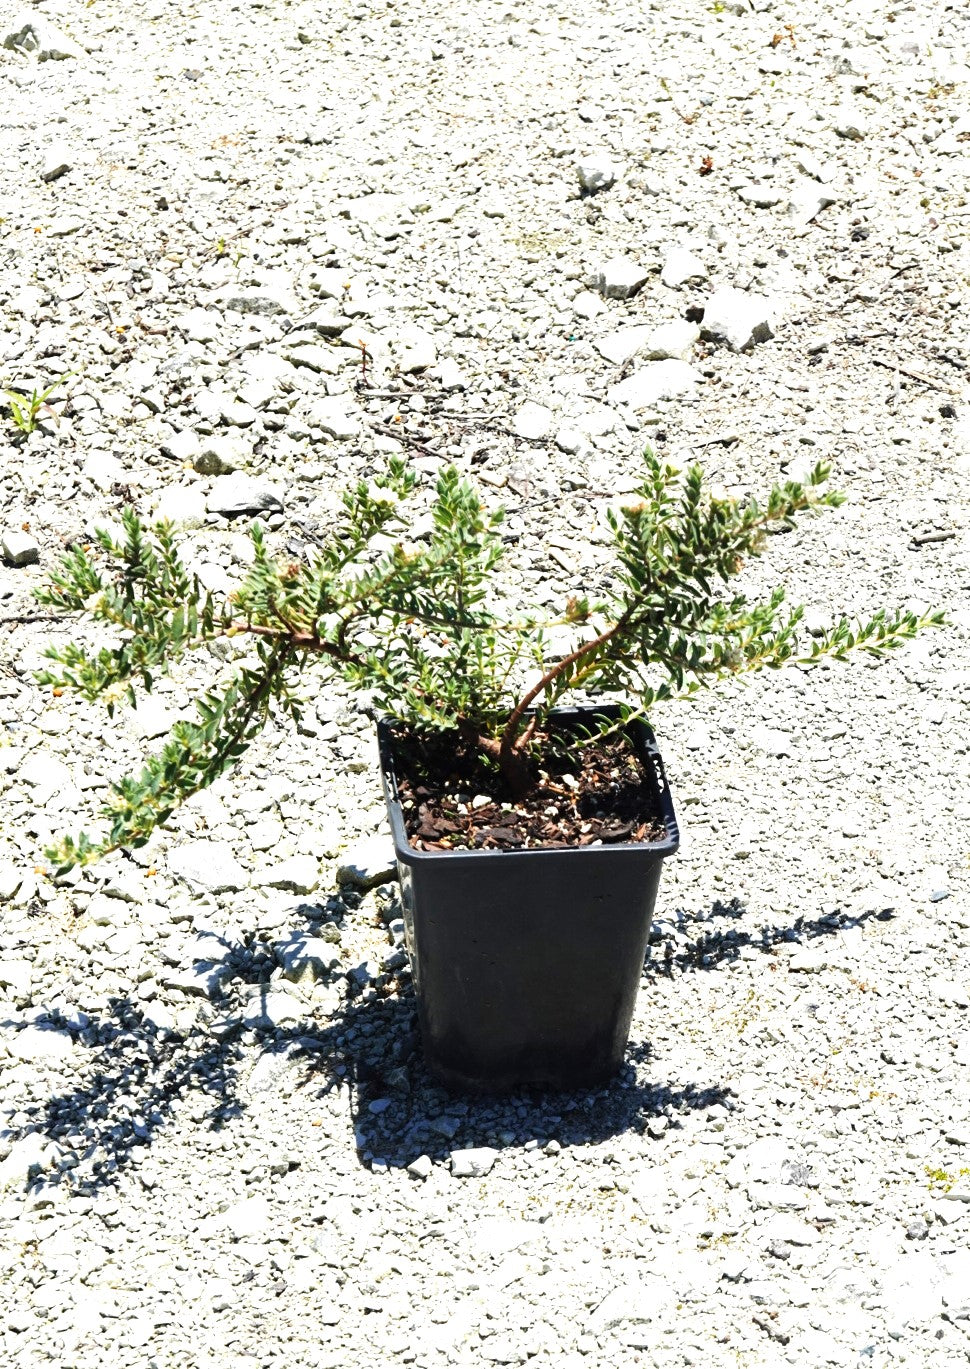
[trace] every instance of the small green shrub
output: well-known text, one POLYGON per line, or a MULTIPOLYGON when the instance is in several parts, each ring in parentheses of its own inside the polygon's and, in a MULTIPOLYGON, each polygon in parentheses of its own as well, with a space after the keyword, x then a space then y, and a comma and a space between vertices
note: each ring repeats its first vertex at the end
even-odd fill
POLYGON ((451 467, 438 477, 431 534, 423 541, 408 540, 408 504, 416 479, 399 458, 371 483, 361 482, 343 496, 343 515, 329 542, 305 563, 271 559, 259 525, 252 527, 253 563, 243 584, 225 600, 206 593, 184 567, 170 526, 160 524, 149 534, 131 511, 124 513, 124 537, 98 532, 99 555, 74 549, 39 598, 50 607, 84 614, 113 631, 115 643, 92 652, 75 645, 46 651, 55 667, 37 676, 42 683, 114 704, 188 652, 221 637, 251 639, 252 657, 196 703, 198 722, 177 724, 162 750, 136 775, 113 784, 104 814, 110 828, 102 839, 66 837, 47 854, 62 867, 88 862, 123 845, 140 846, 177 805, 238 762, 273 710, 300 719, 300 678, 312 667, 340 676, 412 731, 455 733, 497 765, 511 794, 523 794, 534 781, 549 712, 574 693, 620 697, 625 721, 735 675, 864 650, 878 655, 943 619, 939 613, 879 612, 864 624, 842 620, 803 649, 798 642, 801 607, 786 608, 783 589, 757 605, 723 589, 764 546, 767 532, 806 511, 839 505, 842 496, 819 491, 829 471, 820 464, 805 483, 776 485, 764 503, 716 497, 706 489, 700 467, 681 473, 648 451, 641 488, 610 520, 615 552, 614 590, 599 603, 572 597, 552 621, 533 613, 507 613, 493 602, 494 574, 502 556, 501 511, 487 511, 474 487, 451 467), (571 634, 567 651, 552 651, 550 632, 571 634))

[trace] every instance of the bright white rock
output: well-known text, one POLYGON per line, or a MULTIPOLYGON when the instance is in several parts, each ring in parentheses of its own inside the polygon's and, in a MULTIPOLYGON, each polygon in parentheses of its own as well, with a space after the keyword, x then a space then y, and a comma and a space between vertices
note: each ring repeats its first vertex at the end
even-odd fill
POLYGON ((544 406, 528 400, 520 409, 513 420, 513 430, 517 436, 530 440, 541 440, 548 436, 553 424, 554 416, 551 410, 544 406))
POLYGON ((206 502, 207 511, 227 517, 277 511, 283 509, 283 500, 278 489, 261 479, 236 472, 215 479, 206 502))
POLYGON ((701 330, 703 335, 725 342, 733 351, 743 351, 774 336, 776 325, 776 308, 769 299, 732 287, 723 287, 710 296, 705 305, 701 330))
POLYGON ((674 288, 694 280, 702 280, 707 278, 708 272, 704 263, 695 253, 684 247, 676 246, 669 250, 665 258, 661 272, 661 280, 664 285, 674 288))
POLYGON ((608 399, 611 404, 627 406, 635 410, 648 408, 661 401, 674 399, 691 391, 703 378, 696 369, 684 362, 676 360, 651 362, 624 380, 612 386, 608 391, 608 399))
POLYGON ((648 360, 662 360, 666 359, 686 361, 692 354, 701 333, 697 325, 686 320, 675 320, 668 323, 662 324, 650 331, 642 346, 642 352, 648 360))
POLYGON ((596 273, 596 287, 606 299, 627 299, 637 294, 649 277, 648 272, 626 257, 613 257, 596 273))

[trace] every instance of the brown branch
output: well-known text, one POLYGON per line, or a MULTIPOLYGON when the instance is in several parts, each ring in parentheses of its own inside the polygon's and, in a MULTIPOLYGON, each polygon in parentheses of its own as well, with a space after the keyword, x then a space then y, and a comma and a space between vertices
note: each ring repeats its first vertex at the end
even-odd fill
POLYGON ((531 722, 520 739, 517 734, 523 718, 532 703, 561 675, 579 660, 607 643, 628 626, 633 610, 630 606, 613 625, 595 638, 583 643, 571 653, 546 670, 537 683, 522 696, 509 717, 497 746, 499 763, 508 778, 520 769, 514 757, 524 749, 535 730, 535 719, 531 722))

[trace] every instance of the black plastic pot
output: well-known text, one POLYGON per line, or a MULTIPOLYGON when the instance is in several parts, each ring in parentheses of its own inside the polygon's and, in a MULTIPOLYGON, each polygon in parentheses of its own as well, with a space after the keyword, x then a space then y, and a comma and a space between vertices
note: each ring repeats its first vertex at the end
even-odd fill
MULTIPOLYGON (((663 859, 677 851, 679 834, 663 766, 651 730, 639 721, 630 726, 631 739, 644 765, 667 834, 662 841, 547 850, 423 852, 409 846, 397 795, 391 724, 377 725, 384 785, 401 882, 404 916, 426 1061, 434 1075, 449 1086, 480 1091, 503 1091, 524 1084, 570 1089, 590 1087, 611 1078, 622 1062, 643 965, 663 859)), ((616 717, 616 709, 603 707, 561 711, 560 718, 579 723, 594 715, 616 717)))

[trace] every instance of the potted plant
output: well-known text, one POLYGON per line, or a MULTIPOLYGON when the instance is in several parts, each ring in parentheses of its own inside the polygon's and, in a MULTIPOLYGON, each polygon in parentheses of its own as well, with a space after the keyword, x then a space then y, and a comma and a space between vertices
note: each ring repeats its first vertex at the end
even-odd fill
POLYGON ((881 612, 855 627, 844 619, 803 649, 799 645, 800 608, 786 608, 782 589, 757 605, 723 588, 765 546, 766 534, 808 510, 840 504, 840 495, 820 491, 829 471, 819 464, 806 482, 775 486, 763 504, 717 496, 706 490, 699 467, 680 473, 647 451, 642 486, 609 520, 617 557, 611 596, 599 603, 572 597, 553 621, 499 602, 494 586, 502 552, 501 511, 487 512, 473 486, 451 467, 438 477, 431 518, 420 539, 409 538, 408 506, 417 496, 415 476, 401 459, 343 495, 343 516, 326 545, 301 562, 272 559, 259 524, 252 526, 253 560, 244 583, 223 601, 204 591, 184 567, 169 525, 149 531, 127 510, 121 538, 100 530, 97 550, 74 549, 40 597, 49 607, 82 613, 111 630, 112 641, 94 652, 75 645, 47 650, 55 667, 39 674, 41 683, 115 703, 189 650, 221 638, 243 639, 250 651, 197 705, 198 723, 180 723, 139 774, 111 786, 104 837, 66 837, 46 854, 62 868, 145 842, 180 802, 237 763, 273 711, 300 718, 300 678, 314 665, 348 680, 377 713, 385 792, 396 849, 424 1048, 432 1071, 452 1085, 501 1089, 524 1083, 580 1088, 607 1079, 622 1061, 663 859, 677 848, 678 832, 659 754, 647 722, 657 705, 745 672, 894 647, 943 615, 881 612))

